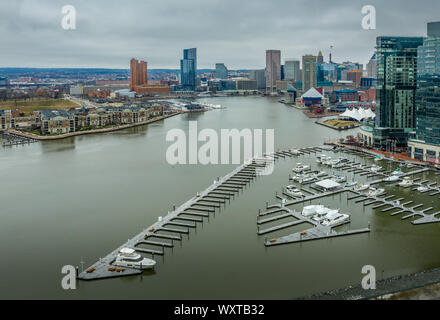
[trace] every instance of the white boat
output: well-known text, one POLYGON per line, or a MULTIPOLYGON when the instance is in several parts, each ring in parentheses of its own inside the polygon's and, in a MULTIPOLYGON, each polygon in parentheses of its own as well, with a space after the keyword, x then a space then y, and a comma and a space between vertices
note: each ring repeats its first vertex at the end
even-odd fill
POLYGON ((368 190, 367 195, 373 197, 378 196, 384 193, 385 191, 385 189, 381 188, 370 187, 368 190))
POLYGON ((351 181, 353 182, 347 182, 345 185, 346 188, 350 188, 355 186, 359 184, 355 181, 351 181))
POLYGON ((333 210, 326 215, 321 223, 322 225, 327 226, 333 226, 342 224, 349 221, 350 220, 350 216, 347 214, 338 213, 340 212, 337 210, 333 210))
POLYGON ((305 206, 302 211, 302 215, 307 217, 315 215, 317 211, 325 207, 322 205, 308 205, 310 206, 305 206))
POLYGON ((354 188, 355 191, 362 191, 366 190, 370 188, 370 185, 368 184, 357 184, 354 188))
POLYGON ((317 178, 322 177, 323 177, 327 175, 328 174, 324 171, 321 171, 313 175, 317 178))
MULTIPOLYGON (((315 214, 312 219, 313 220, 319 222, 321 222, 329 212, 334 211, 336 211, 331 209, 324 207, 323 208, 319 208, 317 209, 315 214)), ((337 211, 339 210, 335 210, 337 211)))
POLYGON ((151 269, 156 265, 156 261, 151 259, 145 258, 139 254, 133 249, 129 248, 123 248, 119 251, 114 263, 112 263, 116 266, 125 267, 136 269, 151 269))
POLYGON ((373 165, 372 167, 371 165, 370 171, 374 172, 378 172, 384 169, 382 167, 377 165, 373 165))
POLYGON ((382 180, 383 182, 387 182, 390 183, 399 181, 400 179, 399 177, 395 175, 392 175, 382 180))
POLYGON ((306 183, 311 182, 316 180, 316 178, 312 176, 306 176, 299 182, 303 184, 304 183, 306 183))
POLYGON ((288 151, 294 155, 301 155, 300 151, 297 149, 291 149, 288 151))
POLYGON ((292 197, 297 198, 302 198, 304 196, 302 192, 297 188, 293 185, 287 185, 289 186, 285 187, 285 193, 292 197))
POLYGON ((347 177, 335 175, 330 179, 338 183, 341 183, 346 182, 347 179, 345 178, 347 177))
POLYGON ((402 170, 398 169, 394 170, 392 173, 392 175, 396 175, 396 176, 404 174, 404 172, 402 170))
POLYGON ((426 192, 430 190, 428 186, 425 184, 420 185, 417 189, 417 191, 422 192, 426 192))
POLYGON ((398 185, 402 187, 409 187, 413 185, 413 180, 412 180, 408 177, 404 177, 403 179, 398 185))
POLYGON ((300 163, 297 163, 296 167, 291 170, 297 173, 301 173, 305 170, 309 169, 311 167, 308 165, 304 165, 300 163))

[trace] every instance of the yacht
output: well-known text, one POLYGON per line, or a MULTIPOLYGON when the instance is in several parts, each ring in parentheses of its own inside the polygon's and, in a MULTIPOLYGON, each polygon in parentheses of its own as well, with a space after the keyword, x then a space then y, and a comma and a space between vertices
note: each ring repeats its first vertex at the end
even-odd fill
POLYGON ((311 167, 308 165, 304 165, 300 163, 297 163, 296 167, 291 170, 297 173, 301 173, 305 170, 309 169, 311 167))
POLYGON ((384 159, 384 157, 379 155, 377 155, 374 159, 374 161, 380 161, 384 159))
POLYGON ((294 155, 301 155, 300 151, 297 149, 291 149, 288 151, 294 155))
POLYGON ((305 206, 302 211, 302 215, 307 217, 315 215, 318 210, 321 210, 325 207, 322 205, 308 205, 310 206, 305 206))
POLYGON ((370 185, 368 184, 357 184, 354 188, 355 191, 362 191, 366 190, 370 188, 370 185))
POLYGON ((312 176, 306 176, 299 182, 302 184, 311 182, 316 180, 316 178, 312 176))
POLYGON ((328 174, 324 171, 319 171, 321 172, 318 172, 315 174, 314 175, 316 178, 323 177, 327 175, 328 174))
POLYGON ((371 165, 370 171, 374 172, 378 172, 382 170, 383 169, 382 167, 377 165, 373 165, 372 167, 371 165))
POLYGON ((340 212, 337 210, 333 210, 327 214, 324 218, 321 224, 325 226, 333 226, 340 225, 349 221, 351 217, 347 214, 338 213, 340 212))
POLYGON ((400 175, 404 174, 404 172, 402 170, 398 169, 397 169, 393 171, 392 174, 393 175, 397 176, 400 175))
POLYGON ((356 187, 355 186, 359 184, 355 181, 351 181, 353 182, 347 182, 345 185, 346 188, 356 187))
POLYGON ((430 190, 428 186, 429 185, 423 184, 421 184, 417 189, 417 191, 422 192, 426 192, 430 190))
POLYGON ((388 177, 384 179, 383 178, 383 182, 389 182, 387 183, 395 182, 399 181, 399 177, 395 175, 392 175, 388 177))
POLYGON ((287 185, 289 186, 285 187, 285 193, 294 198, 300 198, 304 197, 303 193, 297 188, 293 185, 287 185))
POLYGON ((139 254, 133 249, 129 248, 123 248, 119 251, 114 263, 112 263, 116 266, 125 267, 137 269, 151 269, 156 265, 156 261, 151 259, 145 258, 139 254))
POLYGON ((378 196, 384 193, 385 191, 385 189, 381 188, 370 187, 368 190, 367 195, 373 197, 378 196))
POLYGON ((335 175, 330 179, 338 183, 341 183, 346 182, 347 179, 345 178, 347 177, 335 175))
POLYGON ((333 211, 337 211, 339 210, 334 210, 324 207, 323 208, 319 208, 317 209, 315 214, 312 219, 315 221, 319 222, 323 221, 323 220, 327 214, 333 211))
POLYGON ((403 179, 398 185, 402 187, 409 187, 413 185, 413 180, 412 180, 408 177, 404 177, 403 179))

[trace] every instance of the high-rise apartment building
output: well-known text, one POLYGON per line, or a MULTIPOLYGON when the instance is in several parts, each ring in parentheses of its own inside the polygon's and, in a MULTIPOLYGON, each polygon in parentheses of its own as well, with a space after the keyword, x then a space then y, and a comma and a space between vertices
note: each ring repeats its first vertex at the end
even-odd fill
POLYGON ((267 50, 266 53, 266 91, 271 92, 276 92, 276 81, 281 80, 281 50, 267 50))
POLYGON ((423 42, 423 37, 386 37, 382 36, 377 38, 376 54, 377 64, 377 82, 376 99, 377 103, 376 116, 376 127, 374 133, 374 144, 378 147, 386 146, 392 140, 394 145, 406 145, 409 132, 415 129, 415 99, 417 79, 417 49, 423 42))
POLYGON ((183 58, 180 62, 181 80, 181 89, 191 91, 196 91, 197 87, 197 48, 192 48, 190 49, 184 49, 183 54, 183 58))
POLYGON ((440 157, 440 21, 433 23, 428 23, 428 37, 424 40, 423 45, 418 48, 417 67, 416 113, 416 132, 415 139, 410 139, 408 143, 408 153, 410 157, 420 160, 435 162, 439 163, 440 157))
POLYGON ((135 91, 138 86, 146 85, 148 83, 147 66, 147 62, 143 61, 139 61, 133 58, 130 62, 130 89, 131 91, 135 91))
POLYGON ((317 85, 317 57, 312 55, 306 55, 302 57, 302 90, 303 92, 307 92, 310 88, 318 86, 317 85))
POLYGON ((216 71, 216 78, 219 79, 228 79, 228 70, 224 63, 216 63, 215 67, 216 71))

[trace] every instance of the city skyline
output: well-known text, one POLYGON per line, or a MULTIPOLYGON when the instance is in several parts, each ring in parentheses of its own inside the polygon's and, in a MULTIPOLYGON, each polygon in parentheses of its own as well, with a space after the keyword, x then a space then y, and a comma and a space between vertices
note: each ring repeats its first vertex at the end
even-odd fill
POLYGON ((327 62, 330 48, 333 44, 333 60, 340 62, 350 60, 366 64, 373 53, 376 36, 398 35, 427 36, 423 26, 426 22, 436 20, 435 14, 440 10, 440 2, 423 0, 425 10, 420 10, 420 3, 406 3, 369 1, 377 10, 377 30, 365 30, 361 29, 361 9, 364 4, 335 1, 329 7, 326 1, 280 1, 276 3, 249 3, 242 8, 235 8, 232 2, 210 3, 196 1, 185 3, 185 7, 193 10, 183 10, 183 4, 174 1, 150 3, 135 2, 121 11, 119 3, 89 3, 77 0, 70 2, 77 10, 77 29, 66 31, 59 26, 62 18, 61 9, 65 4, 61 1, 41 1, 38 5, 25 0, 0 4, 0 31, 6 50, 0 53, 1 67, 74 67, 126 68, 126 60, 134 56, 148 61, 152 69, 178 69, 182 48, 197 47, 199 69, 213 69, 216 62, 223 62, 231 69, 259 69, 265 66, 265 49, 281 50, 281 61, 290 58, 300 59, 303 55, 310 54, 316 55, 321 50, 327 62), (402 16, 412 17, 405 20, 405 24, 400 23, 402 16), (132 28, 135 20, 138 28, 132 28), (164 19, 165 15, 173 19, 164 19))

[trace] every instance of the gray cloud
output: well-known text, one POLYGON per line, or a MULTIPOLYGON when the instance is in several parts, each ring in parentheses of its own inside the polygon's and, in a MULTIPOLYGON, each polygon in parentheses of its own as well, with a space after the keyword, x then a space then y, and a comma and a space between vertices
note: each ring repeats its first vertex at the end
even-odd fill
POLYGON ((0 0, 0 67, 14 66, 41 67, 103 67, 128 68, 128 61, 132 56, 148 60, 150 68, 177 68, 183 48, 198 47, 199 68, 212 68, 216 62, 224 62, 229 68, 263 68, 265 63, 265 49, 282 49, 282 58, 298 58, 307 53, 317 54, 318 50, 322 50, 327 59, 330 45, 334 46, 334 61, 358 61, 365 64, 374 51, 375 39, 377 35, 406 35, 425 36, 426 22, 439 20, 440 4, 439 0, 422 0, 409 2, 398 0, 350 0, 276 0, 272 1, 252 0, 134 0, 128 1, 42 0, 38 1, 30 0, 12 1, 0 0), (77 30, 67 32, 61 28, 61 8, 68 3, 76 7, 77 13, 77 30), (361 7, 368 4, 375 5, 377 12, 377 30, 362 30, 361 25, 361 7))

